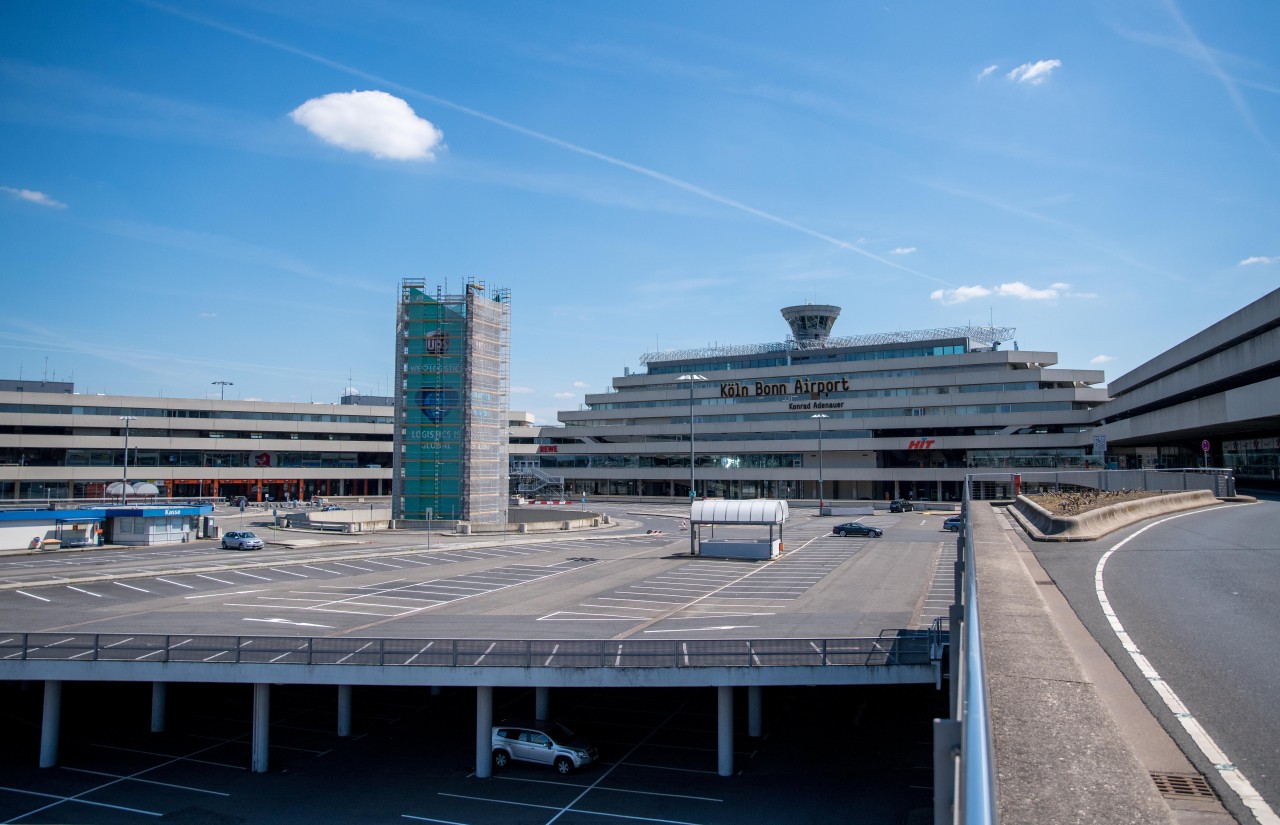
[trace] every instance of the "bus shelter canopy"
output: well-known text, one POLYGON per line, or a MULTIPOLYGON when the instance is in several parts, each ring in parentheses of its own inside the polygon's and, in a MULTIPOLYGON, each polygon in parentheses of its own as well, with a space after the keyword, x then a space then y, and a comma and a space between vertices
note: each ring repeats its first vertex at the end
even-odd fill
POLYGON ((786 501, 770 499, 754 499, 750 500, 716 500, 696 501, 691 504, 690 524, 742 524, 779 525, 789 519, 789 508, 786 501))

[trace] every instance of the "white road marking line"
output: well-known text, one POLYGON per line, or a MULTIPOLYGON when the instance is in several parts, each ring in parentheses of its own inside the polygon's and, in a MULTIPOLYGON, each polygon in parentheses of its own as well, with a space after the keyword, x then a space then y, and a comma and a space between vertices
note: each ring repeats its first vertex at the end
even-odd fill
POLYGON ((195 589, 194 586, 169 580, 169 579, 157 577, 156 580, 164 582, 173 585, 181 587, 188 589, 195 589))
POLYGON ((272 581, 271 579, 253 574, 247 573, 239 570, 235 570, 234 573, 244 576, 261 580, 266 581, 272 581))
POLYGON ((150 591, 134 586, 122 583, 123 582, 112 582, 113 584, 130 589, 141 592, 146 593, 150 593, 150 591))
POLYGON ((29 593, 22 590, 14 591, 25 596, 45 602, 51 602, 51 599, 46 598, 29 593))
MULTIPOLYGON (((22 789, 0 786, 0 790, 20 794, 24 794, 41 798, 58 800, 60 802, 71 802, 122 811, 158 817, 163 816, 162 813, 92 801, 72 796, 62 796, 22 789)), ((50 805, 35 811, 24 814, 17 818, 25 818, 34 813, 45 810, 54 805, 50 805)))
POLYGON ((1214 765, 1224 782, 1235 791, 1261 825, 1280 825, 1280 818, 1189 710, 1141 651, 1124 628, 1107 597, 1103 579, 1105 566, 1110 557, 1131 540, 1147 530, 1171 520, 1200 513, 1206 511, 1193 511, 1170 516, 1145 526, 1115 545, 1100 558, 1095 569, 1095 590, 1102 610, 1114 632, 1139 669, 1197 745, 1204 756, 1214 765))
POLYGON ((310 578, 305 575, 288 570, 286 570, 275 568, 267 568, 272 571, 283 574, 291 575, 296 577, 305 578, 310 578))
POLYGON ((153 780, 141 779, 135 776, 129 776, 71 767, 63 767, 64 770, 117 779, 126 779, 137 782, 215 795, 228 797, 232 794, 190 786, 181 785, 153 780))
MULTIPOLYGON (((590 816, 614 818, 634 821, 660 823, 664 825, 699 825, 699 823, 694 823, 677 820, 635 816, 571 807, 573 803, 567 806, 547 805, 498 799, 441 792, 441 796, 521 807, 555 811, 562 813, 569 812, 590 816)), ((440 821, 405 814, 401 817, 426 821, 440 821)))
POLYGON ((101 594, 94 593, 90 591, 79 588, 74 586, 68 585, 67 588, 82 593, 96 597, 101 598, 101 594))
POLYGON ((560 646, 558 642, 549 654, 544 662, 544 666, 549 666, 560 646))
POLYGON ((195 574, 199 577, 219 582, 231 586, 232 582, 224 580, 211 576, 203 574, 195 574))
POLYGON ((228 593, 221 593, 203 594, 184 597, 185 599, 190 600, 209 598, 217 598, 235 595, 251 594, 253 593, 264 592, 264 589, 235 591, 228 593))
POLYGON ((434 644, 434 641, 430 642, 424 647, 408 659, 406 660, 405 664, 409 664, 411 663, 434 644))

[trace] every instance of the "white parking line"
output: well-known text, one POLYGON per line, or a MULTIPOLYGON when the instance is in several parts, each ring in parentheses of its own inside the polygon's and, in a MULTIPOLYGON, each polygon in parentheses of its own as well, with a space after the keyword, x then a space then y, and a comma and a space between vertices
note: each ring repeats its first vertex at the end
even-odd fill
POLYGON ((194 586, 169 580, 169 579, 157 577, 156 580, 164 582, 173 585, 189 589, 195 589, 194 586))
POLYGON ((68 589, 74 590, 78 592, 100 598, 102 597, 101 594, 94 593, 90 591, 79 588, 74 586, 68 585, 68 589))
POLYGON ((18 818, 23 819, 31 815, 63 802, 74 802, 87 805, 158 817, 163 816, 162 813, 92 801, 79 798, 75 796, 61 796, 22 789, 0 786, 0 790, 18 794, 23 794, 48 799, 59 800, 57 802, 36 810, 22 814, 18 818))
POLYGON ((150 591, 134 586, 130 585, 120 582, 111 582, 116 585, 140 592, 146 593, 150 593, 150 591))
POLYGON ((218 598, 235 595, 240 595, 264 592, 264 588, 251 590, 234 591, 230 593, 217 593, 196 595, 184 597, 185 599, 190 600, 209 598, 218 598))
POLYGON ((25 596, 45 602, 50 602, 51 599, 46 598, 29 593, 22 590, 14 591, 25 596))
POLYGON ((196 792, 228 797, 232 794, 190 786, 181 785, 153 780, 141 779, 136 777, 70 767, 63 767, 64 770, 117 779, 126 779, 131 781, 196 792))
POLYGON ((224 580, 211 576, 203 574, 195 574, 199 577, 219 582, 231 586, 232 582, 224 580))

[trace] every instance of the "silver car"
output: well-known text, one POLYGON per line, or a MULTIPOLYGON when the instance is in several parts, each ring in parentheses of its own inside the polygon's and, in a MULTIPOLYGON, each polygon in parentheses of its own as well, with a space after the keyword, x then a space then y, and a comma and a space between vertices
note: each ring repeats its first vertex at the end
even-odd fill
POLYGON ((540 722, 527 722, 514 724, 504 723, 493 727, 491 739, 492 754, 494 766, 502 769, 512 760, 526 761, 552 766, 561 774, 567 774, 578 768, 588 765, 599 757, 595 747, 558 723, 540 722))
POLYGON ((221 544, 222 548, 227 549, 252 550, 261 549, 265 546, 263 540, 250 531, 231 531, 224 534, 221 544))

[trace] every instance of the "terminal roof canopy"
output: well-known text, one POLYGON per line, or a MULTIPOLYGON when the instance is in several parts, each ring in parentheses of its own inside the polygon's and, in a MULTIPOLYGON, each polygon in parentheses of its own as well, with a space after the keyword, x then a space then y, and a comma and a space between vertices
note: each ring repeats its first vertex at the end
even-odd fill
POLYGON ((735 524, 781 524, 789 518, 789 508, 786 501, 771 499, 753 499, 751 500, 718 500, 696 501, 691 504, 690 523, 735 524))

